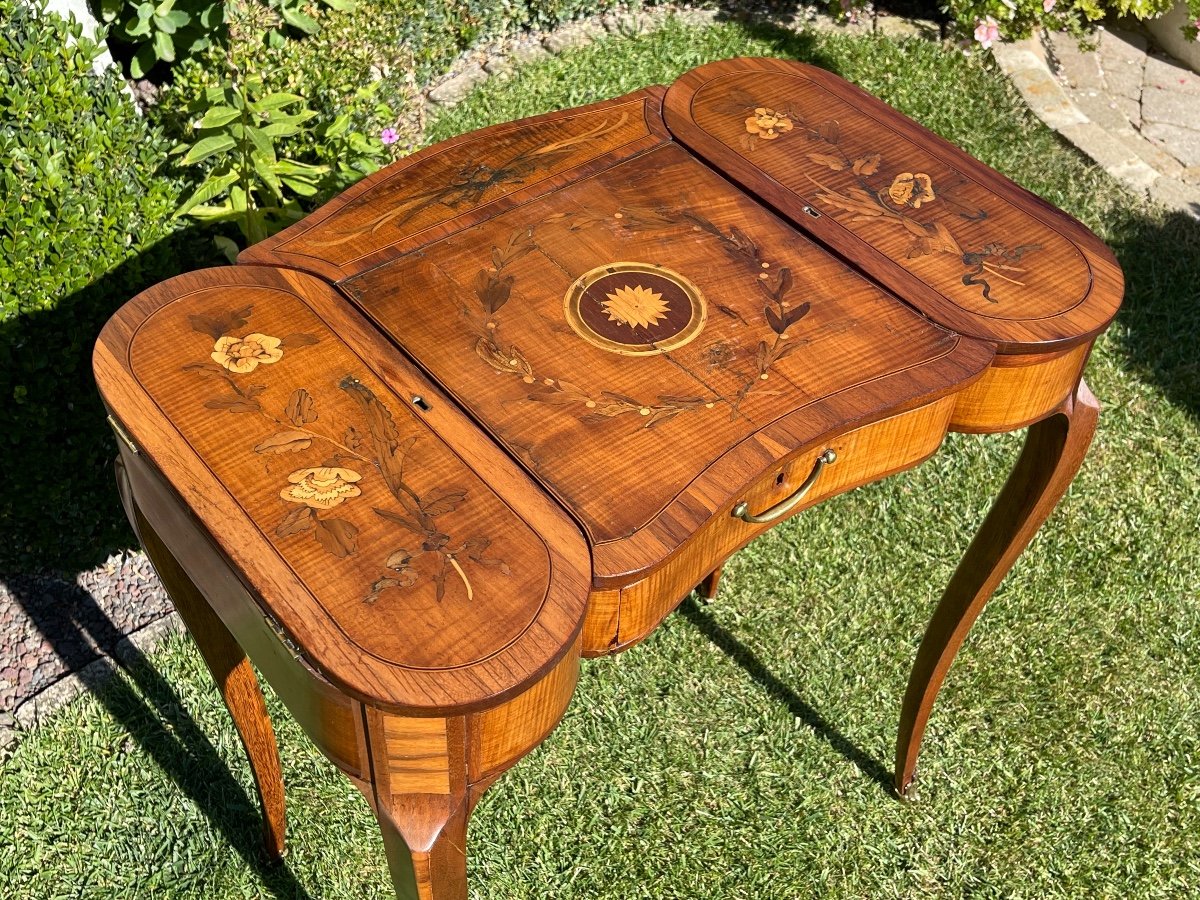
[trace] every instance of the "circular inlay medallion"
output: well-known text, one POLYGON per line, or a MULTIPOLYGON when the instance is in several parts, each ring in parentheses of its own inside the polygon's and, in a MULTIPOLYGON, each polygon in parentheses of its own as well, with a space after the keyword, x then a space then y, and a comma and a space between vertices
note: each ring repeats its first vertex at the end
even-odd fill
POLYGON ((605 350, 623 355, 642 356, 664 353, 682 346, 693 340, 703 329, 706 319, 706 304, 700 290, 682 275, 661 266, 638 262, 614 262, 590 270, 575 281, 565 295, 564 308, 566 320, 573 330, 588 342, 605 350))

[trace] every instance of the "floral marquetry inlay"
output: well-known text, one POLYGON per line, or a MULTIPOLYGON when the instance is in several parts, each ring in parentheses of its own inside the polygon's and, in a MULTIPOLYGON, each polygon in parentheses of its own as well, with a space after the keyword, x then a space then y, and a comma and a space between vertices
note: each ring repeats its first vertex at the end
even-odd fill
POLYGON ((662 299, 662 294, 639 284, 634 286, 625 285, 617 288, 614 292, 606 293, 606 298, 601 303, 610 320, 634 327, 646 328, 657 325, 667 314, 670 310, 667 302, 662 299))
POLYGON ((230 371, 242 374, 250 373, 260 364, 267 364, 279 361, 283 355, 280 338, 256 333, 252 333, 242 338, 226 335, 218 338, 210 355, 213 360, 230 371))
POLYGON ((989 218, 988 211, 958 198, 959 182, 936 185, 928 172, 888 170, 888 161, 877 147, 849 148, 837 119, 806 120, 792 102, 776 107, 763 106, 749 91, 734 89, 717 105, 722 115, 745 117, 745 132, 740 139, 740 149, 752 154, 765 140, 804 156, 817 170, 842 174, 837 183, 806 173, 802 176, 816 189, 815 201, 847 223, 881 223, 900 230, 909 240, 905 256, 909 260, 942 255, 954 258, 961 267, 961 284, 979 288, 983 301, 1000 303, 1005 286, 1025 287, 1026 270, 1021 264, 1023 257, 1043 248, 1037 242, 1015 245, 993 239, 979 246, 964 246, 951 226, 958 222, 980 222, 989 218), (932 205, 940 210, 930 217, 918 218, 914 213, 932 205))
POLYGON ((321 466, 297 470, 288 476, 289 486, 281 492, 281 497, 292 502, 301 503, 314 509, 331 509, 351 497, 358 497, 362 492, 355 483, 361 480, 361 475, 353 470, 339 467, 321 466))
MULTIPOLYGON (((378 563, 382 574, 363 589, 362 602, 374 605, 385 590, 411 588, 427 577, 433 581, 437 602, 444 600, 451 579, 459 581, 468 602, 474 598, 470 567, 488 567, 509 575, 507 564, 485 554, 492 541, 479 534, 457 539, 440 521, 467 500, 467 490, 452 486, 418 492, 408 476, 413 464, 409 457, 420 436, 402 434, 390 411, 365 384, 348 374, 336 385, 361 411, 361 423, 347 426, 323 421, 312 393, 304 387, 293 387, 282 409, 270 410, 263 402, 269 385, 244 381, 260 365, 281 362, 286 351, 318 343, 317 337, 303 332, 279 338, 257 332, 238 337, 254 311, 250 306, 213 317, 190 316, 191 328, 215 339, 209 362, 188 363, 183 370, 211 379, 219 390, 202 404, 210 411, 254 416, 272 425, 271 433, 246 447, 247 453, 268 457, 283 455, 312 456, 285 476, 276 491, 285 508, 273 532, 279 539, 290 541, 308 536, 330 555, 340 560, 359 553, 362 542, 362 517, 353 521, 343 511, 365 500, 363 486, 369 477, 380 479, 392 504, 369 506, 380 530, 396 536, 396 542, 378 563)), ((289 374, 278 367, 273 371, 283 378, 289 374)))
POLYGON ((772 140, 778 138, 781 134, 791 131, 794 127, 791 120, 788 116, 766 107, 755 107, 754 114, 745 119, 747 133, 763 140, 772 140))
MULTIPOLYGON (((585 207, 580 215, 554 214, 538 224, 516 229, 504 244, 491 247, 490 265, 479 270, 473 285, 481 312, 475 349, 478 358, 497 372, 516 376, 532 388, 525 400, 580 409, 584 423, 623 419, 650 429, 683 413, 725 409, 731 421, 739 416, 739 407, 751 391, 767 382, 775 365, 809 342, 798 335, 800 322, 810 313, 811 305, 792 296, 795 279, 787 266, 774 269, 758 244, 737 225, 724 229, 691 208, 624 206, 604 215, 585 207), (730 371, 740 383, 734 393, 681 396, 663 393, 646 399, 537 372, 525 353, 514 343, 504 342, 501 310, 511 300, 516 282, 511 266, 539 248, 534 237, 536 229, 565 229, 568 234, 599 226, 610 228, 623 235, 681 228, 712 243, 744 269, 746 290, 762 296, 761 337, 754 342, 753 368, 730 371)), ((577 278, 564 295, 563 316, 574 334, 596 348, 622 356, 641 357, 669 354, 699 337, 708 319, 709 303, 694 282, 680 273, 651 262, 617 261, 597 266, 577 278)), ((729 367, 736 354, 713 348, 708 355, 715 367, 729 367)), ((717 307, 723 316, 733 315, 726 306, 717 307)), ((462 312, 475 318, 466 306, 462 312)))

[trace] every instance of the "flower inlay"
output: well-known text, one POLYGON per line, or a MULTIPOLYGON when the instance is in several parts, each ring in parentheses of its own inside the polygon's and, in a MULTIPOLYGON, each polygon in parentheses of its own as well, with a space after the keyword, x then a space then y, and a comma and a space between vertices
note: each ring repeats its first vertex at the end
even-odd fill
POLYGON ((243 338, 227 335, 221 336, 216 340, 211 356, 214 362, 235 373, 244 374, 253 371, 260 363, 267 364, 276 362, 283 357, 282 339, 258 333, 251 333, 243 338))
POLYGON ((928 174, 903 172, 897 175, 888 190, 889 198, 898 206, 909 206, 915 209, 920 207, 923 202, 931 201, 935 199, 931 178, 928 174))
POLYGON ((406 479, 414 464, 406 459, 419 437, 402 435, 390 411, 364 383, 348 373, 336 385, 359 406, 366 424, 366 435, 350 424, 343 432, 336 421, 322 423, 314 396, 304 387, 293 387, 280 417, 265 409, 262 398, 270 386, 235 378, 233 374, 251 372, 258 364, 276 362, 289 350, 319 343, 317 335, 299 332, 276 338, 256 332, 239 339, 230 333, 242 330, 253 313, 252 304, 239 309, 188 316, 192 329, 215 341, 210 361, 185 364, 183 369, 227 387, 227 396, 213 396, 203 402, 204 409, 257 417, 274 427, 252 446, 252 452, 265 457, 323 452, 321 463, 292 470, 278 497, 290 504, 273 532, 280 541, 308 535, 334 559, 344 559, 360 552, 359 539, 363 513, 360 505, 349 508, 358 525, 343 510, 329 511, 364 493, 358 483, 377 474, 393 501, 392 507, 370 505, 371 512, 388 523, 389 534, 408 534, 417 538, 414 549, 395 547, 379 564, 387 573, 371 582, 361 601, 374 606, 388 590, 410 588, 427 578, 433 582, 436 602, 443 602, 451 576, 460 579, 468 602, 475 598, 468 567, 494 568, 506 576, 512 574, 503 560, 485 555, 492 539, 478 533, 458 543, 450 536, 456 525, 442 522, 468 497, 465 489, 445 485, 418 492, 406 479), (352 470, 343 463, 357 460, 362 465, 352 470))
POLYGON ((318 509, 330 509, 340 504, 349 498, 359 496, 362 492, 355 483, 361 480, 361 474, 347 468, 323 466, 296 470, 287 477, 291 485, 280 492, 280 496, 284 499, 318 509))
POLYGON ((606 295, 607 299, 601 302, 610 321, 615 321, 633 327, 650 327, 658 324, 670 310, 667 302, 662 299, 662 293, 654 291, 639 284, 632 287, 625 285, 606 295))
POLYGON ((765 140, 772 140, 778 138, 781 134, 792 130, 793 124, 788 116, 766 107, 756 107, 753 115, 745 119, 747 132, 765 140))
POLYGON ((738 147, 752 154, 763 140, 773 140, 795 129, 790 141, 804 137, 817 148, 805 154, 814 169, 800 173, 815 187, 814 204, 840 211, 842 224, 877 223, 903 229, 910 239, 903 259, 910 261, 941 255, 961 266, 960 282, 967 287, 980 287, 982 301, 994 304, 1001 301, 992 292, 1001 287, 1025 287, 1028 272, 1022 263, 1025 256, 1043 248, 1035 243, 1010 246, 1006 241, 989 240, 981 245, 964 246, 954 232, 961 223, 979 223, 989 218, 988 211, 964 200, 958 189, 963 183, 961 177, 941 176, 936 194, 930 173, 902 171, 889 177, 883 153, 866 148, 846 147, 838 120, 807 121, 791 103, 775 108, 757 105, 757 100, 747 91, 732 90, 720 108, 723 114, 745 118, 745 132, 737 136, 738 147), (935 200, 940 200, 933 218, 915 212, 935 200))

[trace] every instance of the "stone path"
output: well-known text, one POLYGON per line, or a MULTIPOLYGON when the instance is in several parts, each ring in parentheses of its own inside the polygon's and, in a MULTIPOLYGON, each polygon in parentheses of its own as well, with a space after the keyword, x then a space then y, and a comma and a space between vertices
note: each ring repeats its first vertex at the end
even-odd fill
POLYGON ((735 11, 693 7, 682 4, 665 4, 632 12, 612 12, 565 24, 549 32, 527 32, 478 45, 461 54, 444 75, 430 84, 423 92, 427 102, 422 118, 432 112, 457 105, 475 88, 491 77, 504 78, 514 67, 585 45, 609 34, 629 36, 648 33, 662 26, 668 18, 674 17, 686 25, 700 27, 732 19, 770 23, 792 31, 819 30, 858 35, 880 32, 897 38, 916 37, 932 40, 941 40, 939 25, 932 21, 893 15, 871 9, 859 12, 854 22, 837 21, 826 12, 824 5, 801 3, 791 12, 783 12, 765 0, 742 0, 735 11))
POLYGON ((1080 50, 1076 39, 1059 32, 994 47, 995 58, 1036 114, 1063 136, 1135 192, 1200 219, 1200 76, 1153 49, 1143 34, 1113 29, 1099 30, 1096 50, 1080 50))
POLYGON ((120 660, 132 646, 144 651, 167 634, 182 630, 179 620, 145 555, 139 551, 114 554, 103 566, 81 573, 72 581, 49 576, 21 575, 0 579, 0 751, 10 746, 17 736, 112 671, 112 659, 120 660))

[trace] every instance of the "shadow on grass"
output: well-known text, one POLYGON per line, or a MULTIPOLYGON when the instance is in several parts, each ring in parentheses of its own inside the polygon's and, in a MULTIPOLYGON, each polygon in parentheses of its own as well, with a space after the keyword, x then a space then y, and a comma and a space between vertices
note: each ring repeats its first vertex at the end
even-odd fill
POLYGON ((69 605, 72 615, 50 610, 35 597, 21 592, 31 581, 18 579, 8 587, 72 671, 79 671, 95 658, 89 644, 95 644, 135 685, 118 678, 105 678, 87 686, 107 712, 197 807, 259 878, 270 895, 281 900, 309 900, 309 895, 286 866, 270 861, 262 850, 262 817, 257 803, 233 777, 227 764, 185 709, 181 697, 142 653, 127 643, 87 592, 75 586, 69 605))
POLYGON ((272 897, 305 899, 309 896, 286 867, 272 864, 261 850, 261 816, 257 803, 233 778, 226 763, 186 711, 178 694, 140 652, 121 642, 124 635, 89 593, 76 585, 70 573, 93 568, 115 552, 138 545, 121 509, 111 467, 117 449, 91 374, 91 351, 100 330, 116 309, 140 291, 171 276, 221 262, 212 248, 211 230, 192 226, 173 233, 47 310, 29 313, 0 324, 0 440, 6 463, 7 488, 0 497, 0 521, 4 521, 5 539, 0 542, 0 579, 11 598, 36 627, 69 672, 80 672, 101 653, 115 662, 134 684, 115 678, 87 685, 106 710, 196 805, 260 878, 272 897), (57 574, 49 588, 41 573, 57 574))
POLYGON ((692 624, 714 645, 726 654, 771 696, 786 707, 792 715, 809 727, 834 750, 854 765, 865 775, 874 781, 890 795, 894 795, 892 775, 883 764, 856 745, 771 671, 753 651, 731 634, 702 609, 693 596, 689 596, 678 608, 679 613, 692 624))
POLYGON ((92 349, 102 327, 116 310, 140 291, 179 273, 222 263, 212 244, 212 230, 194 226, 181 229, 148 247, 47 310, 29 312, 0 323, 0 455, 5 461, 6 489, 0 493, 0 522, 4 522, 5 538, 0 544, 0 578, 10 574, 69 573, 89 569, 105 561, 112 552, 137 545, 121 511, 111 467, 116 448, 91 372, 92 349))
POLYGON ((1160 388, 1170 402, 1200 420, 1200 222, 1181 212, 1172 212, 1155 221, 1133 214, 1111 225, 1106 236, 1126 275, 1126 297, 1117 321, 1122 327, 1116 333, 1116 346, 1125 358, 1124 368, 1160 388))

